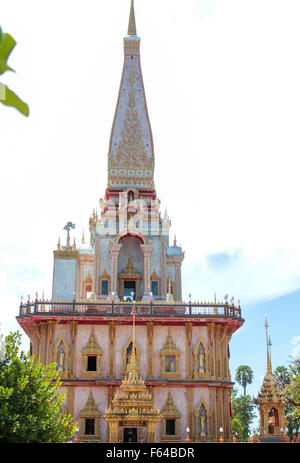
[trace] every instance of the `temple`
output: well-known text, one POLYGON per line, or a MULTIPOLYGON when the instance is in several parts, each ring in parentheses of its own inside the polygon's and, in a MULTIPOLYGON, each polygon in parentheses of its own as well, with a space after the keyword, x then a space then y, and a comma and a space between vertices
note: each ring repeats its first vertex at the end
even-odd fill
POLYGON ((82 441, 117 442, 185 442, 188 427, 190 439, 196 442, 217 442, 221 436, 226 441, 231 441, 230 413, 230 392, 233 386, 229 368, 229 343, 232 335, 243 323, 240 306, 225 298, 224 302, 183 302, 182 297, 182 281, 181 270, 185 252, 175 241, 170 242, 170 220, 167 213, 162 214, 154 183, 155 154, 140 61, 140 39, 137 34, 134 4, 131 0, 128 33, 124 40, 124 62, 117 103, 110 136, 107 163, 107 186, 98 211, 93 211, 89 221, 90 238, 87 244, 83 235, 80 246, 70 238, 75 225, 69 221, 64 228, 67 234, 65 246, 59 239, 54 254, 52 295, 50 300, 40 299, 21 301, 18 322, 30 338, 31 353, 45 364, 56 363, 62 382, 61 388, 66 391, 65 411, 70 412, 79 426, 78 439, 82 441))
POLYGON ((267 318, 265 315, 266 343, 267 356, 266 371, 262 386, 257 398, 252 401, 258 406, 260 419, 260 440, 263 442, 280 442, 287 425, 287 420, 285 416, 285 395, 282 389, 276 380, 272 372, 271 357, 271 342, 268 333, 268 327, 267 318))

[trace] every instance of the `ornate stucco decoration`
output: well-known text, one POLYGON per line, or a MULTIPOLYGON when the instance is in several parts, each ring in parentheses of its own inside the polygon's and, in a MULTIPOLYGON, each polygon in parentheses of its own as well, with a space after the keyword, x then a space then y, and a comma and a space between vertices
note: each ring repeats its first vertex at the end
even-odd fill
POLYGON ((179 364, 179 360, 181 352, 176 346, 173 341, 171 334, 171 330, 169 328, 167 339, 165 344, 163 348, 160 352, 161 362, 161 377, 170 378, 179 378, 180 376, 179 364))
POLYGON ((96 340, 95 336, 94 329, 92 329, 89 339, 88 343, 82 351, 82 372, 81 374, 82 378, 99 378, 101 375, 101 357, 103 353, 96 340), (90 356, 96 357, 96 367, 95 371, 88 371, 88 357, 90 356))
POLYGON ((155 432, 156 424, 161 421, 162 417, 159 409, 153 408, 153 399, 152 394, 148 391, 143 379, 138 373, 135 349, 133 349, 131 353, 126 375, 121 384, 120 388, 120 392, 115 393, 111 406, 105 412, 103 419, 109 424, 109 442, 119 442, 120 436, 119 431, 121 427, 135 427, 142 428, 144 436, 147 432, 147 442, 155 442, 155 432))
POLYGON ((181 438, 180 433, 180 423, 181 413, 176 407, 173 400, 171 393, 169 391, 167 400, 164 408, 161 413, 163 417, 162 425, 161 442, 180 442, 181 438), (167 434, 167 424, 166 420, 175 420, 175 434, 167 434))
POLYGON ((134 16, 131 15, 129 30, 130 34, 124 38, 124 65, 117 106, 114 119, 111 135, 109 152, 108 157, 108 183, 110 187, 119 186, 126 188, 129 186, 147 187, 145 188, 154 187, 153 177, 154 165, 154 159, 152 135, 147 108, 139 55, 140 39, 132 32, 136 31, 134 23, 134 16))
POLYGON ((80 415, 80 440, 84 441, 85 440, 100 440, 100 420, 101 414, 96 405, 93 398, 92 390, 90 390, 89 396, 85 406, 80 412, 79 417, 80 415), (94 420, 94 434, 86 434, 86 420, 94 420))

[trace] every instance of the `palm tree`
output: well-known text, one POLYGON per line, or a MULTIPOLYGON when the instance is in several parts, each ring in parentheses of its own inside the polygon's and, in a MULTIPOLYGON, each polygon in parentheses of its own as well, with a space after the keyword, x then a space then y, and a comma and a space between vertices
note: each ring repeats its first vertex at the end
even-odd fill
POLYGON ((253 379, 253 373, 252 369, 248 366, 244 365, 242 365, 237 368, 236 373, 235 379, 244 389, 244 396, 246 396, 246 389, 247 385, 252 383, 253 379))

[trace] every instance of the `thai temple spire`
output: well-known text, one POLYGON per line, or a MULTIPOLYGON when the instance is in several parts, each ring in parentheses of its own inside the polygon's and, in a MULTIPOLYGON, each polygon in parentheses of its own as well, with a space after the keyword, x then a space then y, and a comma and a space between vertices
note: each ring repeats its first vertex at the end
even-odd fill
POLYGON ((266 339, 267 357, 267 373, 271 374, 272 376, 271 356, 270 347, 271 345, 270 338, 268 335, 268 328, 267 317, 265 314, 265 323, 264 325, 266 329, 266 339))
POLYGON ((108 157, 108 191, 117 190, 127 190, 131 188, 141 191, 154 192, 154 151, 151 126, 147 106, 140 60, 140 39, 136 34, 136 27, 134 5, 135 1, 131 0, 128 34, 124 39, 124 60, 123 69, 116 108, 110 138, 108 157))
POLYGON ((129 21, 128 30, 128 36, 135 36, 137 35, 136 30, 135 14, 134 5, 134 0, 131 0, 131 4, 129 21))
POLYGON ((258 406, 260 418, 260 438, 263 442, 265 438, 269 441, 280 442, 281 428, 285 429, 287 422, 285 415, 285 395, 284 391, 281 387, 272 373, 271 358, 270 348, 271 344, 270 338, 268 334, 268 329, 267 316, 265 315, 266 342, 267 352, 267 366, 266 371, 261 388, 256 398, 253 399, 253 403, 258 406))

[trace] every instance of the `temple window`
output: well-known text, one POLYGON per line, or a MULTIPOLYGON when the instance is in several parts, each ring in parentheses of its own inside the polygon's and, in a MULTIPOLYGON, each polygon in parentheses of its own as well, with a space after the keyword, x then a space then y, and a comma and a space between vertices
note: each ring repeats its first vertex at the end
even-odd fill
POLYGON ((102 351, 97 342, 95 336, 93 328, 88 341, 88 343, 82 352, 82 369, 81 376, 84 378, 99 378, 101 375, 101 361, 102 351))
POLYGON ((161 376, 167 378, 180 378, 179 362, 180 354, 181 354, 180 350, 176 348, 172 338, 170 328, 169 330, 166 342, 163 348, 160 352, 161 360, 161 376))
POLYGON ((85 419, 85 435, 95 435, 95 419, 85 419))
POLYGON ((87 359, 87 371, 97 371, 97 356, 88 356, 87 359))
POLYGON ((158 274, 157 274, 155 270, 154 270, 151 276, 151 289, 153 296, 160 296, 160 278, 158 274))
POLYGON ((171 393, 169 392, 167 400, 165 405, 161 413, 163 417, 162 424, 161 438, 161 442, 180 442, 181 438, 180 433, 180 423, 181 413, 176 407, 173 400, 171 393))
POLYGON ((151 289, 152 293, 154 296, 158 296, 158 281, 152 281, 151 284, 151 289))
POLYGON ((176 356, 165 356, 165 372, 175 372, 176 370, 176 356))
POLYGON ((80 420, 79 419, 80 425, 80 440, 83 441, 96 440, 100 440, 100 417, 101 415, 96 405, 92 394, 92 390, 90 390, 89 396, 86 403, 85 407, 81 410, 79 414, 80 420))
POLYGON ((174 436, 176 434, 175 429, 176 420, 174 419, 166 419, 166 435, 174 436))
POLYGON ((108 295, 111 290, 111 278, 109 274, 108 274, 106 270, 104 270, 102 274, 99 277, 99 288, 98 286, 101 295, 108 295))
POLYGON ((109 292, 108 287, 109 289, 109 284, 108 280, 102 280, 101 283, 101 294, 104 295, 108 295, 109 292))

